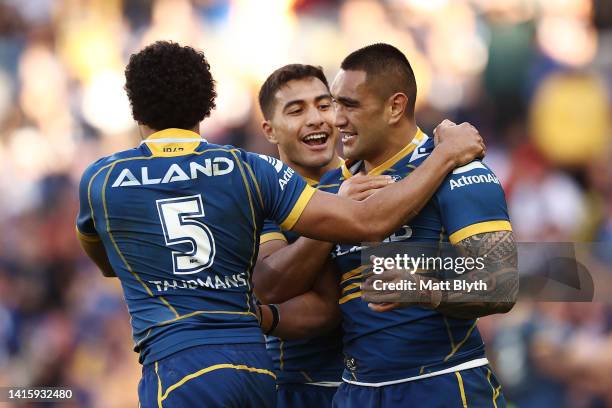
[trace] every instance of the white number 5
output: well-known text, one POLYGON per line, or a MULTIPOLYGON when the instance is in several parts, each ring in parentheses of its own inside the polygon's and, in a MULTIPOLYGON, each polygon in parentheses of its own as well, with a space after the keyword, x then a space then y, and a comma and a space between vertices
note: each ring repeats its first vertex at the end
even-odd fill
POLYGON ((201 195, 156 200, 156 202, 165 240, 166 246, 173 246, 178 244, 191 243, 193 248, 189 251, 172 251, 173 261, 173 274, 193 274, 210 267, 213 263, 215 252, 215 246, 212 234, 208 227, 197 218, 204 218, 204 209, 201 195))

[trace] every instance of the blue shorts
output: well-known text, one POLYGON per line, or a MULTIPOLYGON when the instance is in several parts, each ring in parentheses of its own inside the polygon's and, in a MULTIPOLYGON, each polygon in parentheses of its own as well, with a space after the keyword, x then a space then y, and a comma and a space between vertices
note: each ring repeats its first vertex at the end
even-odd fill
POLYGON ((277 392, 277 408, 331 408, 334 396, 338 388, 305 384, 279 384, 277 392))
POLYGON ((499 385, 489 366, 483 366, 465 370, 397 384, 378 387, 362 386, 344 383, 340 386, 333 401, 333 408, 381 408, 414 407, 441 408, 451 407, 478 408, 505 408, 506 404, 499 385))
POLYGON ((181 351, 154 363, 143 366, 141 379, 138 387, 140 406, 144 408, 175 407, 200 407, 273 408, 276 404, 276 379, 273 373, 272 363, 263 344, 234 344, 230 345, 210 345, 194 347, 181 351))

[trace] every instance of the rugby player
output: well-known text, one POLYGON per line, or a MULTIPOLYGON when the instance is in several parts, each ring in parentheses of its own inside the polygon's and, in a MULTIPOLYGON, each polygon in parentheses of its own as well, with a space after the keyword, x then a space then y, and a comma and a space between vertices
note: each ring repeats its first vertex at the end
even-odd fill
MULTIPOLYGON (((361 245, 338 245, 332 252, 342 276, 340 302, 343 317, 345 366, 344 381, 333 402, 336 407, 460 406, 467 407, 500 407, 505 405, 500 387, 491 371, 476 324, 478 316, 509 311, 515 301, 517 288, 516 249, 502 188, 490 169, 478 160, 452 171, 427 205, 388 240, 393 242, 424 243, 450 242, 468 255, 485 259, 485 274, 498 284, 490 302, 445 302, 432 291, 427 305, 396 309, 396 305, 369 305, 361 298, 365 271, 360 258, 361 245), (463 177, 478 176, 473 184, 462 182, 463 177)), ((417 127, 415 119, 416 81, 408 60, 399 50, 389 44, 374 44, 355 51, 345 58, 332 85, 332 93, 336 106, 336 125, 339 129, 346 161, 342 168, 328 174, 321 182, 331 184, 362 174, 375 175, 388 174, 399 180, 409 177, 425 163, 434 145, 433 141, 417 127)), ((371 276, 367 282, 371 286, 371 276)))
POLYGON ((170 42, 156 42, 131 57, 126 69, 126 90, 143 139, 139 146, 98 160, 85 170, 79 187, 80 207, 77 219, 77 232, 84 249, 106 276, 117 276, 121 282, 132 324, 135 349, 140 355, 143 371, 138 392, 141 407, 181 406, 273 407, 275 403, 275 375, 266 351, 252 294, 251 273, 255 262, 263 220, 267 218, 288 229, 312 238, 345 242, 353 237, 362 240, 378 240, 400 226, 402 221, 418 210, 414 196, 430 196, 448 171, 482 153, 481 137, 467 127, 443 127, 442 132, 463 134, 462 141, 453 136, 435 149, 422 172, 435 174, 408 182, 392 183, 361 203, 315 190, 279 160, 254 154, 229 146, 220 146, 209 143, 199 135, 199 124, 214 109, 215 91, 209 65, 202 52, 170 42), (385 215, 375 215, 374 209, 381 209, 385 215))
MULTIPOLYGON (((273 361, 278 384, 277 407, 331 407, 333 397, 340 383, 343 367, 341 336, 339 328, 338 285, 337 274, 333 263, 326 259, 334 244, 304 239, 290 231, 282 231, 272 220, 266 220, 260 240, 260 251, 253 278, 256 296, 264 303, 281 303, 277 305, 262 306, 286 317, 273 328, 263 328, 267 331, 273 329, 275 336, 266 336, 266 343, 273 361), (306 253, 301 261, 287 264, 283 260, 288 251, 299 250, 304 241, 306 253), (316 251, 320 256, 309 257, 310 251, 316 251), (309 289, 301 294, 304 287, 309 289)), ((292 64, 278 69, 267 78, 259 92, 260 106, 265 119, 262 124, 263 133, 269 142, 277 145, 281 160, 297 171, 311 186, 318 188, 318 181, 323 174, 340 166, 343 161, 336 153, 337 139, 332 103, 327 80, 321 68, 310 65, 292 64)), ((390 177, 382 176, 371 180, 364 193, 386 186, 392 181, 390 177)))

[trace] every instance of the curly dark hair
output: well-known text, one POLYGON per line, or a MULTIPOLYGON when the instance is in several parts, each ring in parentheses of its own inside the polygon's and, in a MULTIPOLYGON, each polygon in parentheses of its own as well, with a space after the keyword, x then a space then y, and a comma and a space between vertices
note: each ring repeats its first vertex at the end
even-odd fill
POLYGON ((215 107, 215 82, 210 71, 210 66, 202 52, 190 47, 167 41, 157 41, 135 54, 132 54, 125 70, 126 83, 125 87, 132 109, 133 118, 139 123, 156 130, 171 128, 191 129, 208 116, 215 107))

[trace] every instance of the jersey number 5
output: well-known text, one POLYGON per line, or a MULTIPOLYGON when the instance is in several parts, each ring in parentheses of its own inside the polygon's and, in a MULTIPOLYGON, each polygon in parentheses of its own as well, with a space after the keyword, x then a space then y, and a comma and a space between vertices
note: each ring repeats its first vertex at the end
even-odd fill
POLYGON ((215 252, 215 244, 211 231, 201 220, 205 214, 201 195, 195 195, 178 198, 162 199, 156 201, 158 211, 164 235, 166 245, 170 247, 180 245, 191 244, 191 249, 180 251, 172 251, 174 274, 193 274, 210 267, 213 263, 215 252))

